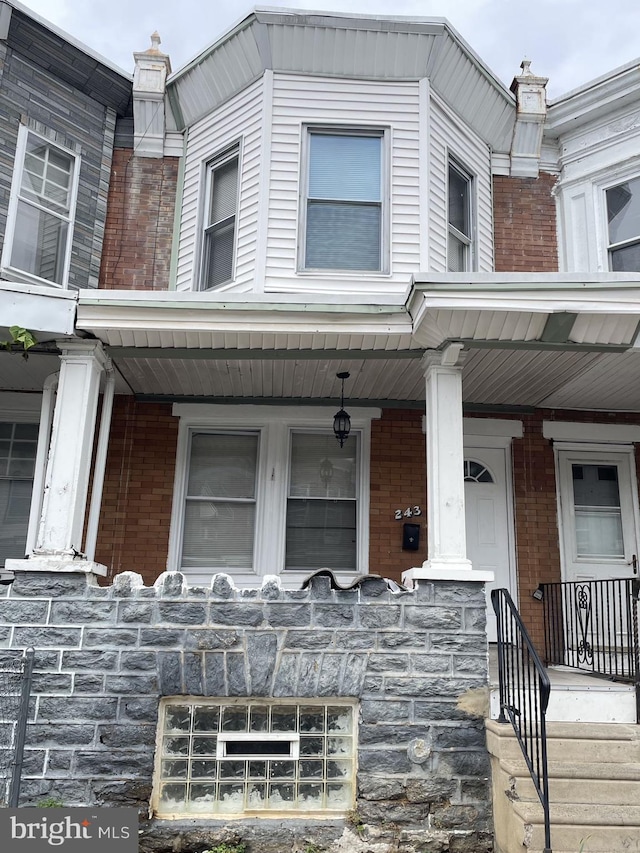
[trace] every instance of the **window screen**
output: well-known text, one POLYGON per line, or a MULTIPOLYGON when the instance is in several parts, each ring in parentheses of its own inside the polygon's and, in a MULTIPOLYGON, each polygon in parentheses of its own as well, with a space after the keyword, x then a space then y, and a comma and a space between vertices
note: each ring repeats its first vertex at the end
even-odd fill
POLYGON ((353 433, 341 449, 332 433, 293 432, 291 438, 290 479, 287 509, 285 569, 309 572, 325 566, 338 571, 357 571, 357 483, 358 433, 353 433))
POLYGON ((192 434, 185 509, 182 554, 182 566, 186 568, 251 568, 253 560, 256 501, 256 481, 259 439, 258 433, 196 433, 192 434))

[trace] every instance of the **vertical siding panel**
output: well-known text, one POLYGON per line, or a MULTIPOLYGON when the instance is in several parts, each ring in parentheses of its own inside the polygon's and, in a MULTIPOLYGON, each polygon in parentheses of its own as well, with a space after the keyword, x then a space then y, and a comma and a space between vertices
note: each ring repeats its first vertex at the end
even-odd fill
POLYGON ((476 234, 476 262, 478 271, 493 271, 493 243, 490 147, 459 121, 435 95, 431 94, 430 101, 430 203, 429 221, 430 225, 430 270, 439 272, 447 270, 446 246, 447 228, 446 193, 447 189, 447 157, 450 152, 474 175, 476 192, 475 196, 476 234))
POLYGON ((259 80, 206 117, 192 126, 189 130, 185 165, 183 203, 179 241, 176 285, 178 290, 191 290, 197 280, 197 261, 202 170, 205 163, 226 147, 241 139, 242 146, 239 206, 237 228, 236 271, 234 283, 230 286, 235 290, 252 290, 255 261, 261 155, 262 108, 262 80, 259 80))

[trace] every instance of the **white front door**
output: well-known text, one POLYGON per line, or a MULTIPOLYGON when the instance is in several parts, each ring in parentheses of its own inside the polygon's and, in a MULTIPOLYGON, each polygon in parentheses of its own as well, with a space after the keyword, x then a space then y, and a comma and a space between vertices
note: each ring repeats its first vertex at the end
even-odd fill
POLYGON ((486 586, 487 602, 487 630, 489 642, 497 642, 497 628, 495 615, 490 600, 490 591, 495 588, 507 588, 517 603, 513 552, 512 517, 510 510, 510 491, 507 486, 507 449, 472 447, 465 445, 465 490, 467 553, 474 570, 487 570, 494 573, 494 581, 486 586))
POLYGON ((557 450, 562 544, 563 581, 602 580, 632 576, 637 569, 638 554, 637 489, 633 450, 612 451, 603 446, 602 450, 557 450))

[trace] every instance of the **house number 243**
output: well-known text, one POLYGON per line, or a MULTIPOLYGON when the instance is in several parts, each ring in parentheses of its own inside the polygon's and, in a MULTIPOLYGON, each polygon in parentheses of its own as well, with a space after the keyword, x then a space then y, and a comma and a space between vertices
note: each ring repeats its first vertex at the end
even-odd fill
POLYGON ((405 508, 404 510, 400 509, 395 509, 394 516, 395 520, 402 520, 402 518, 408 518, 422 515, 422 511, 420 505, 416 505, 405 508))

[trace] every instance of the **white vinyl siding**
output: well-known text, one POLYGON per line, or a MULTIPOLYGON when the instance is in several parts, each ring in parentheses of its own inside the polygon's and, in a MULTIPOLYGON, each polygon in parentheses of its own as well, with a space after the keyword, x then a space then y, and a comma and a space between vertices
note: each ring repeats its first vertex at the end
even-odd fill
POLYGON ((240 169, 238 184, 238 207, 235 244, 235 272, 232 282, 221 287, 245 291, 252 290, 256 263, 256 234, 258 226, 258 199, 260 179, 262 116, 263 105, 262 94, 263 88, 261 79, 189 129, 186 150, 176 281, 177 290, 198 289, 202 243, 199 238, 206 213, 205 208, 207 165, 216 154, 235 145, 239 145, 240 169))
POLYGON ((266 289, 297 292, 314 290, 369 293, 405 288, 411 274, 419 268, 420 211, 419 180, 419 99, 417 82, 386 83, 277 74, 274 79, 273 120, 269 209, 268 214, 266 289), (298 274, 299 203, 302 150, 305 126, 347 129, 364 128, 389 132, 389 244, 390 248, 389 275, 373 272, 344 272, 327 274, 317 271, 298 274))
POLYGON ((446 272, 448 267, 447 257, 448 229, 447 191, 449 162, 451 158, 462 164, 473 179, 472 208, 475 212, 476 242, 475 268, 481 272, 493 271, 492 202, 491 179, 491 153, 488 145, 460 123, 432 92, 430 96, 429 121, 430 132, 429 143, 430 160, 429 165, 429 271, 446 272))

